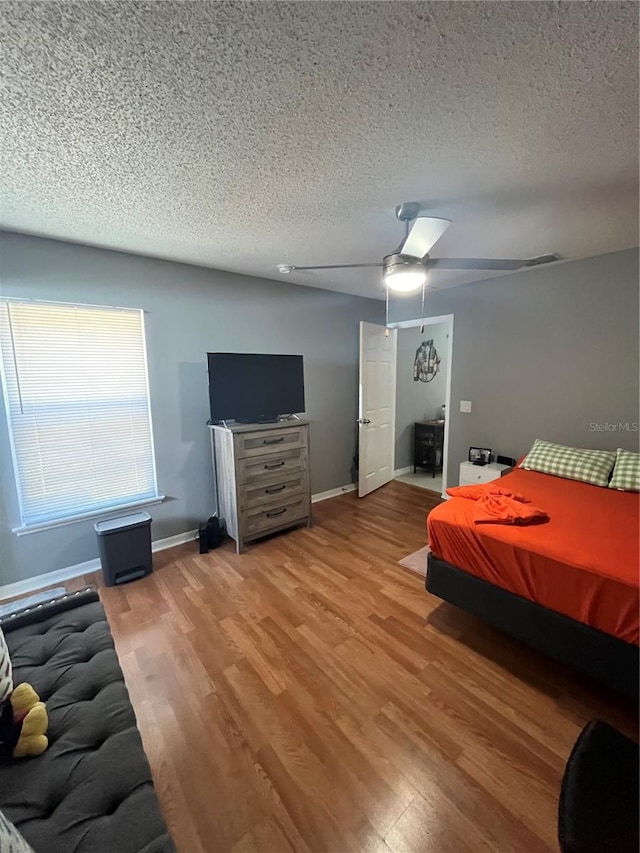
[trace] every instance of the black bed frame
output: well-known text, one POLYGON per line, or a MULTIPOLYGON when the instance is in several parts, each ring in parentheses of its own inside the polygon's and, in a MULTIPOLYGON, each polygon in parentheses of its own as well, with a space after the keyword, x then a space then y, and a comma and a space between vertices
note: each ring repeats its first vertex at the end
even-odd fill
POLYGON ((638 702, 640 657, 638 647, 548 609, 472 575, 429 553, 425 586, 429 592, 481 618, 497 628, 627 696, 638 702))

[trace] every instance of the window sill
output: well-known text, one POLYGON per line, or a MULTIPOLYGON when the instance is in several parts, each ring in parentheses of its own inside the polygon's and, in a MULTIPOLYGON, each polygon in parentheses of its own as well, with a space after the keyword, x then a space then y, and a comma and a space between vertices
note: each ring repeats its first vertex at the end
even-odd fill
POLYGON ((157 495, 157 496, 100 510, 95 511, 60 519, 51 520, 51 521, 17 527, 11 531, 19 537, 77 523, 96 518, 101 518, 106 519, 116 517, 124 511, 141 507, 159 504, 165 500, 165 495, 157 495))

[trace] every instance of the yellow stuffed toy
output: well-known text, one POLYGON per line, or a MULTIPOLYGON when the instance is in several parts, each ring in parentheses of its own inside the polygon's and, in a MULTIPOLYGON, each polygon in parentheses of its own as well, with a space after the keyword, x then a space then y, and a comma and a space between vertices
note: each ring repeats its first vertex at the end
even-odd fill
POLYGON ((12 664, 2 629, 0 626, 0 761, 39 755, 47 749, 48 741, 46 734, 48 727, 48 717, 45 705, 31 685, 23 682, 14 689, 12 664))
POLYGON ((0 718, 0 751, 7 757, 19 758, 39 755, 47 749, 48 739, 45 734, 48 727, 48 717, 45 704, 40 699, 33 687, 27 683, 22 683, 13 690, 4 704, 0 718))
POLYGON ((39 755, 47 749, 48 740, 45 734, 48 728, 48 717, 45 705, 31 685, 27 683, 22 683, 15 688, 9 698, 12 708, 14 725, 21 727, 17 742, 13 750, 13 757, 18 758, 39 755))

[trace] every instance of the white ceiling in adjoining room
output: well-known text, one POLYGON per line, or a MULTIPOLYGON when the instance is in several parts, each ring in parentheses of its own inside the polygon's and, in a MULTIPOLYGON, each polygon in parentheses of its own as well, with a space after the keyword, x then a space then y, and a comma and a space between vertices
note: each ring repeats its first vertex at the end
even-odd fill
MULTIPOLYGON (((433 251, 433 256, 528 257, 554 252, 565 258, 588 257, 638 244, 638 7, 632 2, 210 2, 23 2, 1 3, 4 84, 1 123, 0 225, 5 228, 277 279, 276 264, 375 262, 398 245, 404 230, 393 213, 399 201, 420 200, 426 213, 454 220, 433 251)), ((378 271, 294 272, 283 280, 366 296, 383 297, 378 271)), ((452 286, 495 274, 432 271, 432 287, 452 286)))

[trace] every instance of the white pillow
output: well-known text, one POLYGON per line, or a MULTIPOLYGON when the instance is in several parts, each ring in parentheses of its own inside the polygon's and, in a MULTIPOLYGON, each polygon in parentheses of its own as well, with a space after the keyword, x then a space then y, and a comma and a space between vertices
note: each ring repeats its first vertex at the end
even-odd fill
POLYGON ((0 810, 0 850, 3 853, 34 853, 33 848, 28 844, 15 826, 8 820, 4 814, 0 810))
MULTIPOLYGON (((2 628, 0 628, 0 708, 13 691, 12 665, 2 628)), ((0 850, 4 850, 1 846, 0 850)))

